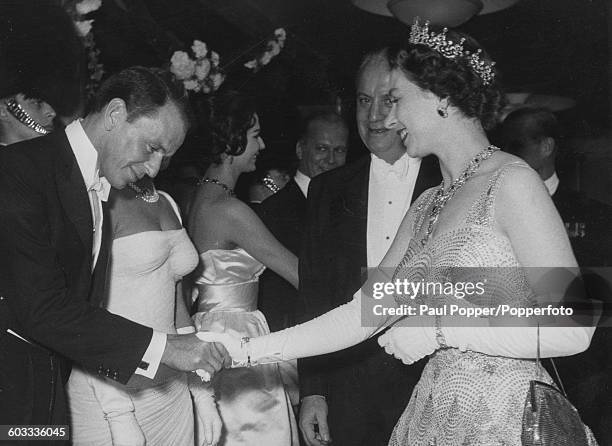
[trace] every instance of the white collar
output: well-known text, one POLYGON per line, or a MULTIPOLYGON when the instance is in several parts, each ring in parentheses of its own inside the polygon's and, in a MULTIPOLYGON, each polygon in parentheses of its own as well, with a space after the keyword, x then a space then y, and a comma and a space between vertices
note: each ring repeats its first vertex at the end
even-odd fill
POLYGON ((65 127, 65 132, 76 159, 88 191, 93 189, 98 191, 100 196, 103 201, 107 200, 110 189, 110 185, 106 179, 99 176, 98 159, 98 153, 85 132, 81 124, 80 120, 76 120, 65 127))
POLYGON ((544 183, 549 192, 550 196, 553 196, 558 188, 560 181, 555 171, 548 179, 544 180, 544 183))
POLYGON ((306 175, 299 170, 297 170, 294 179, 304 196, 305 197, 307 197, 308 189, 311 178, 306 175))
POLYGON ((392 164, 390 164, 384 160, 373 154, 371 154, 371 158, 372 170, 378 175, 386 176, 391 174, 400 179, 404 179, 408 176, 409 167, 420 163, 421 159, 410 157, 405 153, 392 164))

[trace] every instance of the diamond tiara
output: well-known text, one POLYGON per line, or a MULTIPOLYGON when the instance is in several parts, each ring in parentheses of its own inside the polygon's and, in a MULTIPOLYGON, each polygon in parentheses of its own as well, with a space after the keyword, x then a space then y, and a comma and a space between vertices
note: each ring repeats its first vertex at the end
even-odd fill
POLYGON ((444 57, 452 60, 461 57, 465 57, 472 70, 481 78, 483 85, 489 85, 495 77, 494 67, 496 62, 488 62, 482 59, 481 54, 483 50, 479 49, 475 52, 471 52, 462 48, 466 39, 462 37, 458 43, 447 39, 448 28, 444 27, 441 33, 429 32, 429 20, 421 25, 417 17, 411 28, 409 42, 413 44, 422 44, 438 52, 444 57))

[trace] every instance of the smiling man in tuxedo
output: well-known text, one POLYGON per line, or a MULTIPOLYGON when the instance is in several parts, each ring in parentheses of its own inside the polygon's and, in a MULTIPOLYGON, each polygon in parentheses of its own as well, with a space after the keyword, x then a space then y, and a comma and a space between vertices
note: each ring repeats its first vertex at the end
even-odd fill
MULTIPOLYGON (((266 226, 279 241, 296 256, 300 257, 300 245, 307 218, 307 196, 310 180, 320 174, 345 165, 348 139, 348 128, 343 118, 335 112, 325 111, 312 114, 303 120, 296 145, 296 153, 299 163, 295 176, 289 181, 285 187, 264 201, 255 209, 266 226)), ((259 298, 259 308, 264 313, 273 332, 295 324, 295 309, 297 301, 297 289, 271 270, 266 270, 260 279, 259 298)))
MULTIPOLYGON (((388 97, 390 72, 385 49, 365 56, 357 76, 357 124, 360 136, 371 155, 343 167, 320 175, 311 181, 308 194, 308 226, 303 240, 300 258, 300 298, 304 307, 303 319, 309 319, 349 301, 365 280, 364 268, 377 266, 391 244, 403 217, 412 202, 426 189, 440 183, 441 177, 437 161, 432 157, 421 159, 409 158, 396 130, 385 128, 384 123, 392 105, 388 97)), ((422 370, 422 365, 405 366, 392 358, 373 339, 341 352, 299 362, 301 397, 300 426, 308 446, 320 446, 332 439, 335 446, 386 445, 394 425, 404 409, 422 370)))
POLYGON ((0 347, 0 420, 5 424, 66 424, 64 384, 69 374, 71 360, 87 369, 124 384, 131 380, 153 378, 162 365, 187 372, 202 368, 211 374, 220 369, 228 358, 223 346, 201 342, 195 335, 166 335, 110 313, 100 307, 108 258, 108 243, 103 206, 111 186, 120 189, 146 175, 155 177, 163 160, 173 155, 183 142, 188 126, 188 109, 183 88, 165 71, 134 66, 110 77, 101 87, 87 116, 68 125, 64 131, 4 147, 0 152, 0 347))

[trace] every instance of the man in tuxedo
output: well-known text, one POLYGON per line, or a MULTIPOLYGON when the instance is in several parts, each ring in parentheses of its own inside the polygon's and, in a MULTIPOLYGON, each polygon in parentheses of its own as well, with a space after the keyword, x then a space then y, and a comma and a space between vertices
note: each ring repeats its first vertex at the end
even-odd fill
POLYGON ((612 223, 612 207, 592 199, 584 194, 571 189, 557 174, 556 161, 562 134, 557 118, 551 111, 541 108, 523 108, 510 113, 503 122, 500 131, 502 148, 524 159, 542 178, 565 225, 577 260, 581 267, 593 267, 612 266, 612 235, 610 231, 612 223))
MULTIPOLYGON (((426 189, 440 183, 441 177, 436 160, 432 158, 416 159, 408 157, 396 129, 385 129, 384 121, 392 106, 388 94, 390 87, 390 72, 385 49, 365 56, 357 76, 357 124, 360 136, 371 154, 340 169, 319 175, 310 184, 308 199, 308 223, 300 258, 300 297, 304 306, 304 319, 309 319, 348 301, 365 281, 365 268, 377 266, 391 244, 403 217, 413 200, 426 189)), ((393 427, 403 411, 420 376, 422 363, 408 367, 389 355, 373 339, 341 352, 301 361, 299 367, 302 402, 299 419, 300 427, 309 446, 327 444, 331 436, 334 446, 386 445, 393 427)))
POLYGON ((223 346, 201 342, 195 335, 166 335, 107 312, 100 307, 105 281, 109 242, 103 204, 111 186, 120 189, 146 175, 155 177, 164 159, 172 156, 183 142, 188 125, 186 100, 183 88, 166 71, 135 67, 111 76, 95 95, 90 114, 54 134, 11 145, 0 150, 0 327, 0 419, 3 424, 66 424, 64 385, 70 370, 70 361, 123 384, 152 378, 166 367, 187 371, 202 369, 211 374, 220 369, 228 358, 223 346))
MULTIPOLYGON (((308 187, 311 179, 322 173, 345 165, 348 137, 348 128, 342 117, 332 112, 318 112, 307 117, 303 122, 296 146, 296 153, 299 163, 295 176, 278 192, 264 201, 255 210, 269 230, 286 248, 299 257, 302 234, 306 220, 308 187)), ((266 317, 273 332, 295 324, 295 308, 297 300, 297 290, 273 271, 267 269, 260 279, 259 300, 259 307, 266 317)))
MULTIPOLYGON (((569 398, 579 411, 584 422, 592 428, 600 444, 612 444, 612 391, 609 383, 612 376, 612 333, 610 329, 610 285, 600 278, 605 277, 609 281, 612 275, 603 273, 602 267, 612 265, 612 208, 568 187, 557 175, 556 162, 561 136, 561 130, 556 117, 551 111, 540 108, 527 108, 514 111, 507 116, 500 130, 502 148, 524 159, 542 178, 565 225, 577 261, 582 270, 587 292, 595 298, 604 300, 604 315, 587 351, 570 357, 554 358, 569 398)), ((551 375, 555 376, 549 362, 544 361, 551 375)))

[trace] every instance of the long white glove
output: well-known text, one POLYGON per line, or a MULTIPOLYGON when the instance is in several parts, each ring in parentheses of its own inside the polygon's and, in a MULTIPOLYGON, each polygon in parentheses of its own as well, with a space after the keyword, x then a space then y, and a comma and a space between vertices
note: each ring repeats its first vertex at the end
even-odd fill
POLYGON ((357 344, 367 338, 376 328, 361 327, 361 308, 359 291, 352 301, 336 308, 323 315, 305 323, 284 330, 259 337, 250 339, 246 342, 234 335, 227 333, 199 332, 197 337, 208 342, 222 342, 232 357, 235 366, 242 366, 250 364, 277 362, 335 352, 357 344))
MULTIPOLYGON (((447 346, 457 348, 463 351, 474 351, 490 355, 517 358, 536 358, 537 350, 537 327, 507 327, 473 326, 465 327, 443 326, 441 330, 447 346)), ((387 353, 391 354, 406 364, 410 364, 432 353, 439 347, 434 327, 393 327, 379 338, 379 343, 387 353)), ((594 327, 540 327, 540 354, 541 358, 567 356, 579 353, 587 349, 594 331, 594 327)))
POLYGON ((200 380, 201 379, 193 374, 189 374, 188 379, 189 389, 193 399, 197 416, 195 432, 196 436, 196 446, 215 446, 219 442, 222 431, 223 424, 218 411, 214 395, 214 390, 211 385, 200 380))
MULTIPOLYGON (((448 346, 455 347, 463 351, 469 350, 492 355, 516 358, 536 358, 537 352, 537 327, 464 327, 442 326, 442 330, 448 346)), ((551 357, 568 356, 580 353, 588 348, 596 327, 554 327, 546 326, 540 328, 540 354, 542 358, 551 357)))
POLYGON ((94 394, 104 413, 110 428, 113 446, 145 446, 145 436, 134 414, 134 406, 130 396, 117 384, 104 378, 91 375, 88 378, 88 382, 94 391, 94 394))

